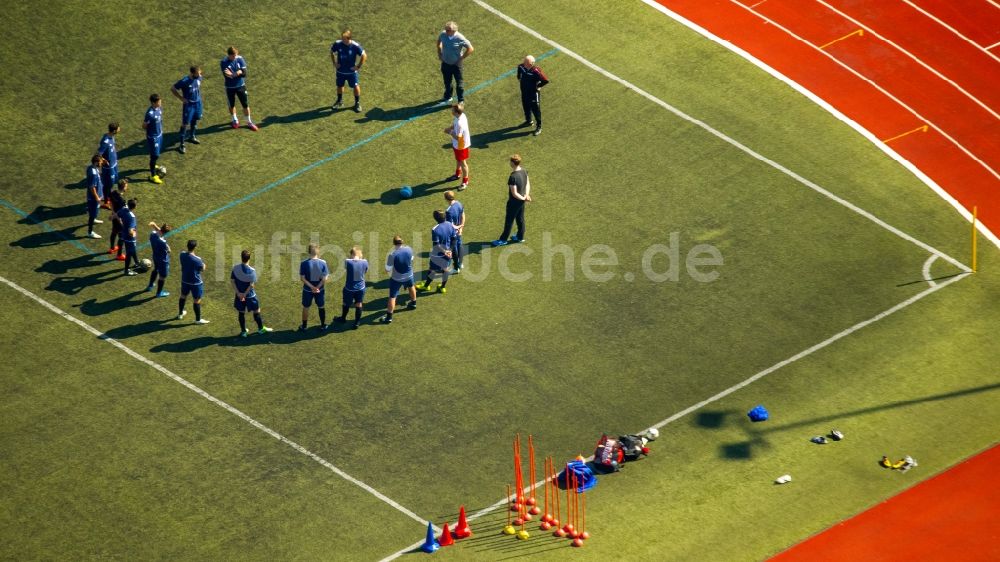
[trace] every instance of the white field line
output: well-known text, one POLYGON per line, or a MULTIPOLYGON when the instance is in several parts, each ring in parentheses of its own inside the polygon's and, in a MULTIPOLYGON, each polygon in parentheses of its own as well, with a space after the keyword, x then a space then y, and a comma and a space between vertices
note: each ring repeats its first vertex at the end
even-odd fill
MULTIPOLYGON (((690 406, 651 426, 653 428, 660 429, 702 408, 727 396, 780 369, 789 365, 911 305, 931 294, 972 274, 967 272, 951 278, 943 283, 934 285, 896 305, 866 320, 860 322, 754 375, 708 398, 690 406)), ((472 521, 508 503, 513 496, 502 499, 466 518, 472 521)), ((418 541, 382 559, 382 562, 391 561, 417 548, 424 541, 418 541)), ((544 479, 534 484, 536 488, 545 483, 544 479)), ((524 492, 529 491, 531 487, 526 485, 524 492)), ((592 455, 585 460, 593 460, 592 455)), ((932 254, 931 259, 937 258, 932 254)))
POLYGON ((880 34, 875 30, 833 6, 822 0, 814 0, 844 18, 863 29, 884 42, 890 45, 938 77, 952 86, 962 94, 988 112, 997 119, 1000 119, 1000 115, 986 104, 964 89, 957 83, 923 61, 899 45, 880 34))
POLYGON ((999 4, 994 0, 985 0, 996 8, 1000 9, 1000 4, 999 4))
POLYGON ((988 49, 992 49, 998 46, 1000 46, 1000 42, 997 42, 985 48, 988 49))
MULTIPOLYGON (((838 65, 874 87, 923 122, 927 124, 999 180, 1000 175, 981 159, 931 121, 925 118, 914 109, 886 90, 876 82, 870 79, 824 50, 815 45, 768 17, 734 0, 729 1, 734 4, 758 17, 767 23, 781 30, 793 38, 814 49, 824 56, 828 57, 838 65)), ((647 4, 651 0, 644 0, 647 4)))
POLYGON ((345 472, 328 461, 252 418, 240 410, 208 393, 202 389, 159 364, 147 358, 88 324, 71 315, 19 285, 1 276, 0 281, 61 317, 77 325, 93 335, 117 348, 129 356, 149 366, 202 397, 241 419, 257 429, 285 444, 302 454, 310 458, 349 482, 357 486, 385 503, 418 522, 426 524, 427 520, 420 517, 410 510, 358 479, 345 472))
MULTIPOLYGON (((478 5, 516 27, 542 41, 560 50, 562 54, 569 56, 594 71, 634 91, 643 97, 664 108, 676 116, 701 128, 752 157, 783 173, 809 188, 875 223, 883 228, 929 252, 935 254, 964 271, 971 271, 967 266, 923 242, 905 233, 865 210, 836 195, 813 182, 801 176, 780 164, 760 154, 714 128, 710 125, 687 114, 629 82, 607 71, 572 51, 497 10, 481 0, 472 0, 478 5)), ((659 5, 651 0, 643 0, 654 7, 659 5)))
POLYGON ((928 258, 923 265, 922 270, 922 274, 924 279, 932 288, 938 285, 931 276, 931 267, 933 263, 938 257, 932 253, 928 258))
POLYGON ((906 4, 913 8, 952 32, 957 36, 971 44, 988 55, 998 62, 1000 62, 1000 58, 987 50, 997 45, 985 48, 967 37, 957 30, 942 20, 915 4, 910 0, 901 0, 906 4))
MULTIPOLYGON (((901 156, 893 149, 855 121, 845 115, 823 99, 734 44, 716 36, 704 28, 667 9, 653 0, 643 0, 646 4, 719 45, 733 52, 798 92, 862 135, 887 155, 913 174, 939 196, 956 209, 963 218, 971 223, 973 214, 949 193, 913 164, 901 156)), ((1000 249, 1000 237, 992 233, 981 221, 977 221, 977 229, 995 245, 1000 249)))

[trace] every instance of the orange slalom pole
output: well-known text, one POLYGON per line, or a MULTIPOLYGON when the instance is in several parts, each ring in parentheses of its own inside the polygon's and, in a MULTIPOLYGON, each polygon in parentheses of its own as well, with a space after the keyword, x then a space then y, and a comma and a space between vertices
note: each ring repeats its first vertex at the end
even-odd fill
POLYGON ((582 509, 581 511, 582 517, 580 538, 585 540, 590 538, 590 534, 586 530, 586 491, 581 494, 582 505, 582 509))
POLYGON ((535 455, 533 443, 533 436, 529 434, 528 440, 529 454, 529 464, 530 490, 528 504, 535 507, 537 501, 535 495, 535 484, 536 478, 535 455))

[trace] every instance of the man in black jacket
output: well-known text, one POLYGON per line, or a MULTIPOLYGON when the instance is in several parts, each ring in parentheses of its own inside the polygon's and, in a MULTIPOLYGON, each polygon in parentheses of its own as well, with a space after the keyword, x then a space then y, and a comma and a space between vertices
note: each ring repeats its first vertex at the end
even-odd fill
POLYGON ((517 76, 520 86, 522 106, 525 118, 524 127, 537 125, 532 135, 536 136, 541 133, 542 125, 542 120, 540 106, 540 89, 550 82, 541 69, 535 65, 535 58, 528 54, 517 68, 517 76), (535 122, 531 121, 534 114, 535 122))

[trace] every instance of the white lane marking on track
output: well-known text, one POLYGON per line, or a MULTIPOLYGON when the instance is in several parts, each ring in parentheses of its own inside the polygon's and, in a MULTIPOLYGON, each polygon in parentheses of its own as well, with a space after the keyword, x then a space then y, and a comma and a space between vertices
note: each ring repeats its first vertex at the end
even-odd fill
MULTIPOLYGON (((762 14, 747 7, 734 0, 730 0, 730 2, 744 9, 760 18, 765 22, 776 27, 795 39, 809 46, 830 59, 838 65, 877 89, 923 122, 927 124, 1000 181, 1000 175, 989 165, 931 121, 924 117, 911 107, 885 89, 872 79, 868 78, 850 66, 835 57, 827 51, 820 48, 791 31, 786 27, 762 14)), ((647 2, 651 0, 643 0, 647 2)))
POLYGON ((998 43, 989 47, 984 47, 967 37, 950 25, 914 3, 910 0, 901 0, 906 4, 933 20, 953 33, 962 39, 968 42, 994 59, 998 62, 1000 62, 1000 58, 995 55, 988 50, 1000 44, 998 43))
POLYGON ((931 276, 931 266, 938 256, 931 254, 928 258, 924 263, 922 269, 922 273, 923 277, 931 287, 935 287, 938 285, 931 276))
POLYGON ((418 516, 413 512, 362 481, 352 476, 323 458, 254 419, 240 410, 216 397, 157 363, 149 359, 95 328, 89 324, 80 320, 10 280, 0 276, 0 281, 27 297, 35 301, 52 312, 77 325, 93 335, 117 348, 134 359, 151 367, 204 398, 243 420, 254 427, 305 455, 349 482, 355 485, 414 520, 426 525, 427 520, 418 516))
POLYGON ((879 39, 890 45, 935 75, 942 80, 948 83, 962 94, 988 112, 997 119, 1000 119, 1000 115, 986 104, 977 98, 958 84, 899 45, 880 34, 870 27, 833 6, 823 0, 814 0, 820 4, 868 32, 879 39))
MULTIPOLYGON (((796 82, 790 79, 739 47, 714 35, 705 29, 666 8, 653 0, 642 0, 648 5, 715 43, 733 52, 800 93, 853 129, 914 175, 955 209, 967 221, 972 221, 972 213, 931 178, 862 126, 845 115, 827 102, 796 82)), ((977 221, 977 229, 995 245, 1000 249, 1000 238, 989 230, 982 221, 977 221)), ((971 270, 959 265, 965 271, 971 270)))

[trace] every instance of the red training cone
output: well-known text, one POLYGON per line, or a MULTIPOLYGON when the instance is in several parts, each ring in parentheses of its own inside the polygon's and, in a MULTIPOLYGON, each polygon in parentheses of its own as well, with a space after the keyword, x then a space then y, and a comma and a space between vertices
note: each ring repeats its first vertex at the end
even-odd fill
POLYGON ((448 522, 446 522, 443 527, 442 532, 438 539, 439 545, 443 547, 453 545, 455 541, 449 528, 448 522))
POLYGON ((460 509, 458 522, 454 531, 455 538, 461 539, 471 537, 473 534, 467 520, 464 506, 461 506, 460 509))

